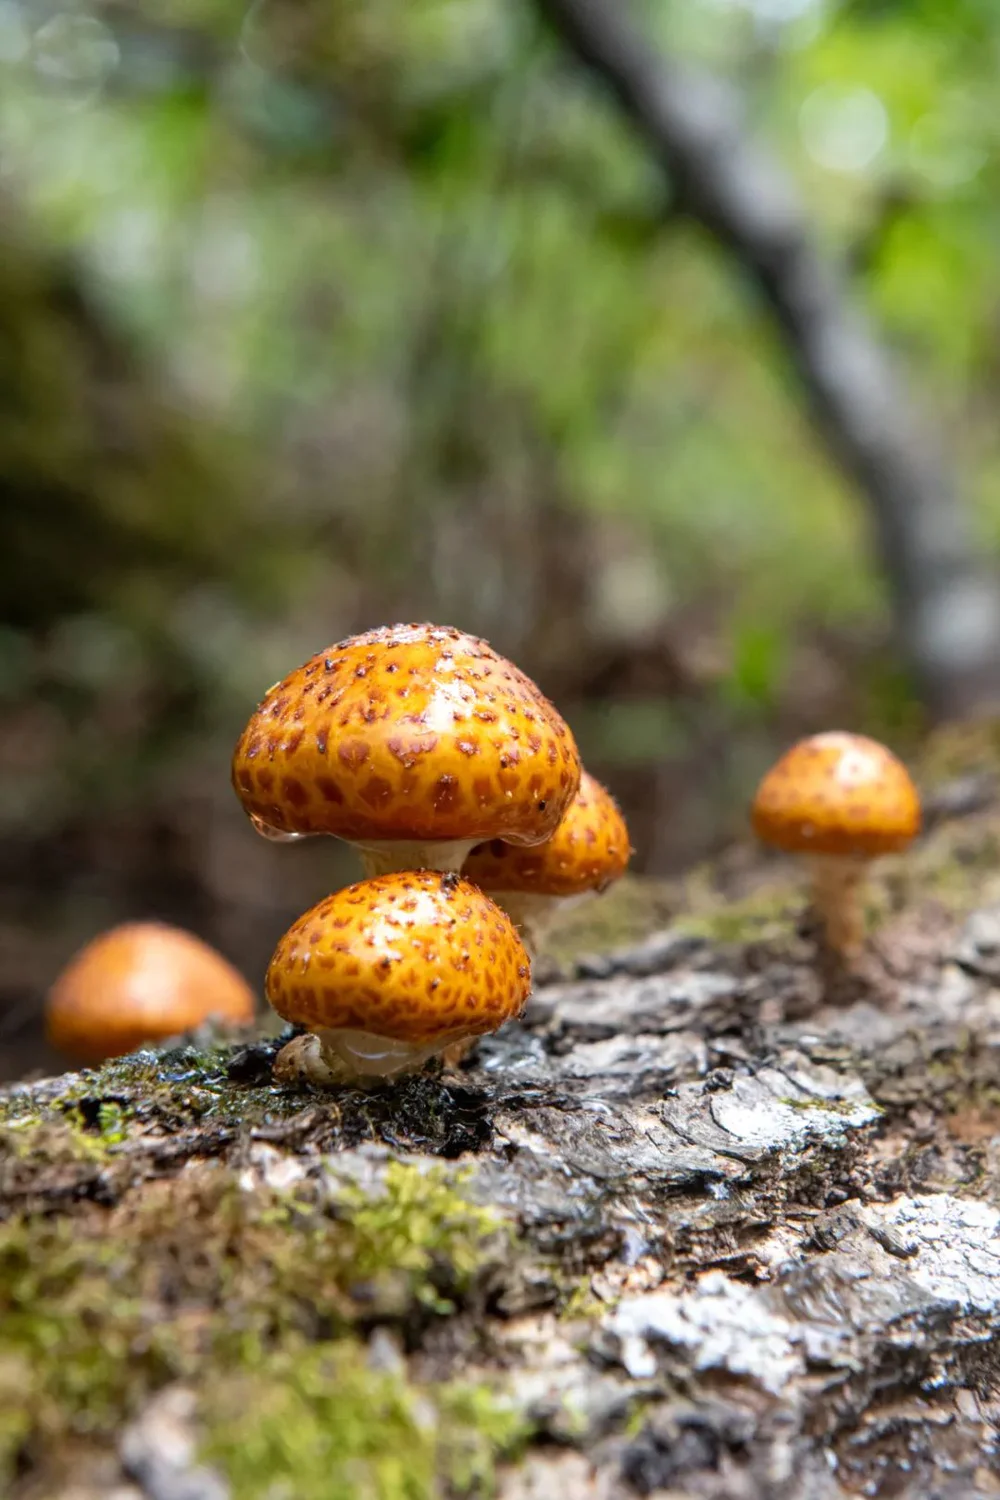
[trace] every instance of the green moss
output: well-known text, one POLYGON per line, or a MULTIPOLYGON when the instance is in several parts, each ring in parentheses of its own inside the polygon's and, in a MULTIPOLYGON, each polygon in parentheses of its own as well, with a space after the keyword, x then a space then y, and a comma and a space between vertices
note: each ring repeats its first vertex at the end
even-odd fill
MULTIPOLYGON (((928 838, 901 855, 883 858, 871 865, 862 890, 867 930, 873 934, 900 916, 929 904, 954 917, 1000 898, 1000 816, 991 811, 969 819, 957 819, 934 830, 928 838)), ((695 872, 685 883, 683 904, 675 923, 676 929, 722 943, 777 942, 792 940, 809 899, 807 871, 790 866, 759 872, 748 893, 736 896, 718 887, 712 867, 695 872)))
POLYGON ((922 846, 915 849, 905 867, 901 869, 899 863, 882 873, 885 881, 896 879, 898 904, 930 899, 947 912, 957 915, 994 902, 1000 893, 1000 822, 993 812, 943 826, 922 846))
POLYGON ((287 1349, 254 1371, 221 1385, 207 1403, 204 1455, 221 1469, 231 1483, 234 1500, 258 1500, 286 1494, 300 1500, 437 1500, 446 1485, 450 1495, 491 1495, 497 1457, 512 1454, 528 1434, 524 1417, 485 1387, 456 1384, 418 1387, 408 1384, 399 1372, 373 1370, 356 1343, 287 1349))
POLYGON ((1000 718, 987 718, 969 722, 946 725, 929 735, 918 759, 916 773, 920 786, 933 788, 971 773, 1000 770, 1000 718))
POLYGON ((898 1113, 919 1104, 941 1114, 970 1111, 991 1115, 1000 1111, 1000 1088, 997 1084, 992 1056, 989 1049, 954 1048, 945 1053, 937 1052, 930 1056, 918 1050, 902 1069, 886 1065, 885 1059, 858 1057, 855 1061, 873 1098, 888 1113, 898 1113))
POLYGON ((458 1190, 467 1173, 446 1173, 441 1167, 423 1171, 394 1161, 387 1165, 382 1195, 368 1198, 356 1187, 346 1187, 340 1199, 342 1211, 350 1215, 352 1235, 351 1263, 356 1276, 375 1275, 389 1271, 407 1278, 411 1296, 440 1313, 452 1311, 452 1303, 440 1292, 442 1270, 457 1293, 462 1294, 482 1261, 487 1243, 506 1231, 494 1213, 470 1203, 458 1190))
POLYGON ((603 953, 638 942, 666 925, 676 907, 676 898, 663 883, 628 875, 598 898, 571 909, 560 919, 545 943, 545 952, 558 961, 567 963, 584 954, 603 953))
POLYGON ((858 1102, 848 1099, 829 1098, 818 1096, 779 1096, 778 1102, 793 1110, 806 1113, 816 1111, 850 1118, 854 1116, 858 1108, 858 1102))
POLYGON ((72 1106, 62 1115, 40 1117, 27 1115, 0 1123, 0 1162, 30 1163, 39 1181, 44 1180, 44 1168, 73 1163, 97 1162, 106 1158, 112 1149, 126 1139, 127 1131, 124 1113, 115 1105, 102 1105, 92 1127, 79 1109, 72 1106))
MULTIPOLYGON (((209 1040, 205 1045, 188 1044, 161 1051, 144 1049, 93 1068, 67 1074, 46 1091, 44 1104, 40 1105, 37 1093, 14 1090, 0 1092, 0 1125, 30 1119, 45 1120, 67 1115, 74 1106, 86 1107, 88 1117, 105 1109, 105 1123, 99 1127, 108 1144, 108 1110, 119 1110, 117 1119, 124 1127, 126 1107, 143 1124, 160 1124, 172 1129, 199 1124, 224 1126, 273 1122, 300 1112, 305 1102, 303 1096, 266 1085, 255 1087, 235 1084, 226 1072, 234 1052, 233 1042, 209 1040)), ((97 1120, 88 1118, 88 1128, 94 1130, 97 1120)))
POLYGON ((791 937, 801 916, 806 897, 803 889, 793 889, 786 883, 775 889, 769 889, 736 901, 729 901, 716 895, 712 900, 704 895, 692 900, 689 912, 677 919, 677 930, 722 943, 740 943, 791 937))
POLYGON ((293 1195, 243 1189, 223 1167, 205 1167, 192 1176, 151 1184, 111 1212, 88 1208, 71 1219, 23 1218, 0 1226, 0 1485, 18 1458, 73 1434, 107 1435, 138 1409, 153 1390, 179 1377, 206 1391, 242 1372, 258 1381, 284 1351, 345 1338, 358 1323, 395 1322, 405 1326, 455 1309, 500 1232, 497 1219, 461 1194, 461 1176, 441 1168, 426 1171, 396 1162, 388 1165, 382 1189, 370 1198, 350 1183, 330 1198, 304 1186, 293 1195))
POLYGON ((597 1319, 608 1311, 608 1303, 597 1296, 593 1290, 590 1276, 586 1275, 575 1280, 564 1292, 558 1315, 561 1320, 568 1322, 575 1322, 585 1319, 597 1319))
POLYGON ((10 1124, 16 1124, 26 1122, 37 1122, 42 1111, 36 1098, 27 1090, 0 1091, 0 1127, 10 1124))
POLYGON ((22 1445, 43 1446, 68 1432, 89 1433, 109 1430, 123 1414, 127 1414, 145 1391, 165 1382, 179 1367, 170 1327, 144 1306, 134 1266, 111 1241, 81 1240, 78 1229, 65 1221, 42 1220, 5 1226, 0 1236, 0 1444, 0 1477, 8 1478, 22 1445))

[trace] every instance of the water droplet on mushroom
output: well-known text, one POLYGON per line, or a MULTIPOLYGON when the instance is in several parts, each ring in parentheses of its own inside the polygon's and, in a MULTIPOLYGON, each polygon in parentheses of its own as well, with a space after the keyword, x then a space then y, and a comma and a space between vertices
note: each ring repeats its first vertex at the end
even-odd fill
POLYGON ((276 829, 257 814, 250 814, 251 822, 256 832, 268 840, 280 843, 289 843, 301 840, 311 836, 305 833, 276 829))

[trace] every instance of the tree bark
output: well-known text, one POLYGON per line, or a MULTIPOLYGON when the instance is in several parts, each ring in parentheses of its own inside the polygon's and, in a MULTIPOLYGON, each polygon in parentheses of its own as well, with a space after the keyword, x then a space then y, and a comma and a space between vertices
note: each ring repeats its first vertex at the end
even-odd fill
MULTIPOLYGON (((238 1280, 269 1254, 264 1227, 277 1199, 243 1239, 233 1206, 273 1188, 295 1194, 304 1267, 323 1247, 309 1219, 309 1197, 334 1204, 324 1236, 350 1219, 337 1197, 345 1182, 376 1199, 395 1163, 426 1171, 445 1160, 465 1170, 462 1192, 507 1220, 516 1234, 457 1304, 415 1324, 372 1283, 358 1294, 371 1359, 386 1360, 386 1330, 408 1329, 392 1357, 411 1377, 494 1383, 521 1413, 528 1435, 523 1453, 499 1465, 500 1500, 626 1500, 665 1493, 725 1500, 828 1500, 859 1493, 913 1498, 995 1493, 1000 1477, 994 1434, 1000 1403, 1000 1138, 995 1104, 1000 1038, 1000 908, 935 927, 929 909, 904 913, 877 941, 878 973, 833 996, 805 940, 725 945, 670 930, 629 951, 579 962, 573 975, 539 987, 522 1022, 483 1042, 462 1072, 410 1078, 371 1095, 348 1089, 310 1095, 269 1085, 276 1041, 205 1052, 198 1042, 82 1074, 1 1090, 0 1195, 0 1269, 29 1226, 54 1256, 58 1295, 73 1295, 58 1224, 100 1243, 103 1271, 129 1315, 127 1272, 114 1261, 137 1235, 151 1304, 140 1325, 154 1327, 178 1305, 207 1328, 248 1318, 238 1280), (99 1131, 93 1149, 59 1152, 54 1123, 72 1117, 76 1134, 99 1131), (216 1306, 207 1292, 218 1253, 230 1260, 216 1306), (231 1185, 199 1199, 199 1181, 231 1185)), ((130 1479, 129 1500, 228 1500, 273 1490, 236 1488, 198 1452, 199 1423, 216 1398, 210 1339, 185 1379, 140 1397, 144 1346, 117 1330, 118 1306, 96 1303, 92 1318, 109 1320, 111 1357, 137 1366, 122 1387, 127 1414, 95 1444, 103 1467, 92 1487, 82 1457, 64 1488, 51 1475, 59 1444, 27 1446, 12 1499, 95 1500, 130 1479)), ((25 1270, 13 1281, 18 1317, 0 1324, 0 1352, 9 1363, 28 1313, 25 1270)), ((297 1493, 305 1456, 290 1437, 273 1493, 297 1493)), ((48 1303, 45 1339, 67 1339, 77 1360, 81 1341, 48 1303)), ((6 1395, 15 1425, 34 1421, 30 1386, 6 1395)), ((281 1360, 284 1337, 306 1359, 297 1312, 267 1358, 281 1360)), ((344 1496, 397 1495, 359 1483, 344 1496)), ((46 1268, 37 1247, 31 1274, 44 1287, 46 1268)), ((471 1493, 410 1487, 405 1496, 471 1493)), ((405 1263, 410 1229, 395 1251, 405 1263)))
POLYGON ((678 208, 700 223, 728 249, 760 290, 806 390, 815 420, 834 454, 866 500, 879 559, 891 589, 901 644, 930 711, 941 718, 957 717, 995 703, 1000 695, 1000 598, 995 579, 981 566, 955 483, 920 415, 913 409, 885 349, 839 275, 816 246, 793 184, 777 163, 749 141, 736 96, 727 85, 657 53, 630 20, 626 7, 611 0, 536 0, 540 12, 563 41, 609 91, 670 178, 678 208))

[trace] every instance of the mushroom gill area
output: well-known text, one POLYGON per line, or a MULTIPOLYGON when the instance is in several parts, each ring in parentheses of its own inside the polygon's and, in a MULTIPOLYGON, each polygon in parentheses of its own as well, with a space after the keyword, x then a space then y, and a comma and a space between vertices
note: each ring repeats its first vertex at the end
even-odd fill
POLYGON ((419 1044, 396 1040, 355 1028, 322 1028, 292 1039, 278 1054, 272 1071, 276 1082, 289 1084, 303 1083, 322 1088, 345 1084, 361 1085, 389 1081, 406 1073, 417 1071, 430 1059, 458 1039, 458 1035, 428 1043, 419 1044))

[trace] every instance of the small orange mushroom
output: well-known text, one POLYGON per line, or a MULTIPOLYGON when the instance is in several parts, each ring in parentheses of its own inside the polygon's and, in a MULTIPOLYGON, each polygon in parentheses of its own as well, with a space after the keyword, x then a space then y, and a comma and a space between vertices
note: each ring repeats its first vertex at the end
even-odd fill
POLYGON ((495 1030, 521 1013, 530 989, 530 960, 509 918, 475 886, 453 874, 425 870, 391 873, 358 883, 331 895, 297 920, 280 941, 268 968, 265 989, 271 1005, 283 1019, 305 1026, 311 1035, 294 1038, 277 1056, 274 1073, 279 1081, 305 1081, 322 1086, 345 1082, 372 1082, 419 1069, 429 1058, 458 1043, 495 1030))
POLYGON ((831 731, 802 740, 787 751, 762 780, 753 803, 752 824, 759 839, 786 852, 807 856, 811 875, 813 903, 823 920, 828 947, 845 959, 857 954, 863 943, 865 926, 860 891, 867 866, 874 858, 906 848, 920 831, 921 811, 918 794, 904 765, 881 743, 860 735, 831 731))
POLYGON ((579 790, 552 837, 542 844, 523 849, 498 839, 477 846, 466 860, 462 874, 486 891, 512 918, 529 948, 535 951, 558 912, 603 891, 624 874, 632 851, 627 827, 613 796, 587 772, 583 772, 579 790))
POLYGON ((97 937, 75 956, 53 984, 46 1001, 46 1033, 52 1046, 83 1063, 95 1064, 189 1030, 212 1017, 238 1023, 252 1022, 255 1009, 254 994, 244 979, 220 954, 191 934, 156 921, 123 924, 97 937))
POLYGON ((330 646, 269 690, 251 718, 235 750, 232 772, 236 793, 258 831, 280 839, 328 833, 358 845, 367 875, 411 868, 458 869, 474 844, 497 836, 523 846, 540 843, 553 833, 580 784, 580 758, 570 729, 533 682, 481 640, 451 628, 422 624, 384 627, 330 646))

